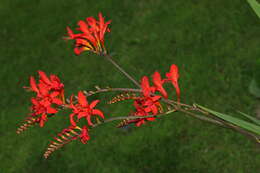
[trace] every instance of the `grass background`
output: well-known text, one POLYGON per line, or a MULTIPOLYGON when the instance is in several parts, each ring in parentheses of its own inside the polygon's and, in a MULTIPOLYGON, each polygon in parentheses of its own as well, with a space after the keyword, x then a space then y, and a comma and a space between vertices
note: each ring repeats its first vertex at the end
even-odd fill
MULTIPOLYGON (((77 21, 89 16, 96 16, 100 10, 106 18, 112 20, 111 33, 106 36, 106 45, 109 51, 114 53, 115 60, 138 80, 144 75, 150 75, 156 70, 164 74, 174 62, 180 69, 180 83, 182 94, 182 102, 191 104, 195 102, 221 112, 232 113, 239 110, 253 115, 258 101, 248 93, 248 85, 253 76, 260 70, 256 64, 260 56, 259 40, 260 32, 259 20, 245 0, 230 1, 222 0, 215 1, 205 0, 130 0, 92 1, 74 0, 41 0, 35 1, 1 0, 0 5, 0 82, 1 109, 0 114, 0 173, 63 172, 114 172, 226 172, 247 173, 260 172, 260 162, 259 147, 242 135, 226 129, 222 129, 178 113, 172 115, 138 128, 133 128, 128 132, 114 127, 116 123, 107 124, 101 127, 91 131, 91 139, 88 144, 84 145, 76 141, 56 152, 46 161, 42 156, 51 138, 70 123, 66 118, 69 113, 63 113, 47 122, 45 128, 35 127, 20 135, 16 135, 15 131, 18 125, 28 115, 29 100, 31 95, 23 90, 22 86, 28 86, 28 79, 30 75, 36 76, 36 70, 41 70, 58 75, 64 83, 67 97, 71 94, 83 89, 92 89, 94 85, 117 87, 135 87, 126 78, 119 73, 107 62, 95 55, 86 53, 78 57, 73 54, 72 43, 66 43, 62 38, 66 33, 66 25, 75 28, 77 21)), ((117 115, 127 114, 131 108, 127 103, 108 106, 104 104, 102 108, 107 117, 117 115)), ((99 95, 92 98, 108 101, 112 95, 99 95)))

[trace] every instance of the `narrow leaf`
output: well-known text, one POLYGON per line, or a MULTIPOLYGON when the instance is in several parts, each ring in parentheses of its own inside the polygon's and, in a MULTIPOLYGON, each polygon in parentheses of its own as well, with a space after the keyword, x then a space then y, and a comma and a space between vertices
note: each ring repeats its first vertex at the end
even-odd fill
POLYGON ((195 105, 202 109, 222 119, 233 124, 252 132, 258 135, 260 135, 260 126, 256 125, 240 119, 233 117, 229 115, 223 114, 212 110, 204 107, 197 104, 195 105))
POLYGON ((260 120, 257 119, 249 115, 239 111, 237 111, 237 112, 246 117, 257 124, 258 125, 260 125, 260 120))
POLYGON ((255 12, 260 19, 260 4, 255 0, 247 0, 250 5, 255 12))

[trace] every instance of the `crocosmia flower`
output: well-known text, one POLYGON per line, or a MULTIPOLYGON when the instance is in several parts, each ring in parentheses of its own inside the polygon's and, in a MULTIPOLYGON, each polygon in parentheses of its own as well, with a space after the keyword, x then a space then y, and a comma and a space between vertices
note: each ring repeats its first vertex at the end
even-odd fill
POLYGON ((86 144, 89 139, 90 141, 90 137, 88 133, 88 129, 85 125, 84 127, 83 125, 82 132, 79 136, 82 143, 85 144, 86 144))
POLYGON ((160 73, 156 71, 153 75, 152 78, 153 76, 153 82, 157 91, 158 91, 162 94, 164 98, 168 98, 168 95, 166 91, 163 87, 163 83, 165 82, 161 79, 161 77, 160 73))
POLYGON ((174 64, 172 64, 170 68, 170 72, 168 73, 166 73, 166 75, 167 79, 165 79, 166 83, 168 81, 169 83, 170 81, 175 88, 176 92, 176 94, 179 102, 180 100, 180 89, 178 83, 179 76, 178 67, 174 64))
POLYGON ((40 78, 38 84, 35 79, 35 78, 31 76, 30 79, 30 87, 23 87, 25 88, 36 93, 36 97, 32 97, 31 100, 32 105, 30 109, 31 109, 31 117, 35 122, 39 123, 40 127, 43 127, 45 122, 47 121, 48 115, 53 115, 57 113, 58 111, 57 107, 63 104, 64 102, 64 86, 60 81, 58 77, 54 75, 50 75, 50 77, 49 77, 42 71, 38 71, 40 78))
MULTIPOLYGON (((161 98, 161 96, 157 95, 153 95, 157 88, 157 87, 153 86, 150 86, 148 77, 146 76, 144 76, 141 81, 142 96, 134 99, 134 103, 135 111, 132 115, 141 117, 139 116, 157 115, 161 108, 161 105, 159 101, 161 98)), ((155 119, 155 117, 151 117, 147 118, 140 118, 133 120, 128 120, 126 123, 126 124, 135 123, 136 126, 140 126, 146 122, 147 121, 154 121, 155 119)), ((161 86, 161 79, 157 76, 155 80, 158 84, 158 87, 160 86, 161 86)))
POLYGON ((98 104, 99 100, 96 100, 92 102, 89 104, 87 100, 85 95, 80 91, 78 94, 78 104, 73 105, 73 99, 72 101, 73 96, 71 96, 70 104, 70 108, 74 111, 72 112, 74 113, 70 114, 70 119, 71 125, 76 126, 76 122, 74 120, 74 116, 78 116, 77 117, 78 120, 82 118, 86 118, 87 121, 90 126, 94 125, 93 124, 91 121, 91 117, 94 115, 97 115, 104 119, 104 115, 103 114, 100 110, 96 109, 93 108, 98 104))
POLYGON ((72 30, 68 27, 67 28, 68 36, 70 36, 66 39, 71 39, 75 40, 75 46, 74 51, 76 55, 78 55, 85 51, 90 51, 99 54, 106 54, 106 51, 104 43, 104 36, 106 32, 110 32, 110 30, 107 26, 112 22, 110 21, 105 22, 104 18, 100 12, 99 15, 99 20, 97 20, 93 17, 87 17, 85 21, 81 20, 77 23, 79 27, 75 29, 81 32, 79 33, 74 34, 72 30))
POLYGON ((144 76, 141 81, 141 86, 142 92, 145 97, 149 97, 150 95, 151 94, 155 92, 155 87, 151 86, 150 86, 148 77, 146 76, 144 76))

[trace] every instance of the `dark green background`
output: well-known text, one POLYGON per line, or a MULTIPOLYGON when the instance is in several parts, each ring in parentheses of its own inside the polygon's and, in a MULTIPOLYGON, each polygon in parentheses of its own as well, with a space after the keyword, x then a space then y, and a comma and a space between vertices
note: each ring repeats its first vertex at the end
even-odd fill
MULTIPOLYGON (((49 142, 55 135, 69 124, 68 118, 69 112, 61 113, 47 122, 44 128, 34 127, 20 135, 16 135, 15 131, 20 122, 28 115, 31 94, 24 91, 22 87, 29 85, 28 79, 30 75, 37 75, 37 70, 41 70, 58 75, 65 84, 66 97, 82 89, 92 89, 94 85, 116 87, 135 87, 126 78, 116 71, 114 67, 102 58, 89 53, 85 53, 78 57, 73 54, 72 42, 68 43, 62 39, 66 32, 66 25, 75 28, 78 20, 91 16, 97 17, 98 12, 102 12, 106 18, 112 20, 111 33, 107 35, 105 43, 109 51, 114 53, 115 60, 138 80, 144 75, 150 76, 156 69, 163 74, 169 70, 170 65, 174 63, 179 66, 180 74, 181 100, 185 103, 198 103, 221 112, 232 113, 238 110, 254 115, 255 108, 259 103, 248 91, 248 85, 259 69, 256 63, 260 56, 260 25, 259 20, 245 0, 232 1, 228 0, 118 0, 104 1, 90 0, 0 0, 0 70, 0 102, 1 106, 0 115, 0 172, 4 173, 81 172, 176 172, 184 173, 193 172, 220 172, 253 173, 260 172, 260 164, 259 147, 247 138, 230 130, 222 129, 215 126, 192 118, 180 113, 176 113, 138 128, 133 128, 128 132, 114 127, 116 123, 107 124, 91 131, 91 139, 88 144, 84 145, 76 141, 55 152, 48 160, 44 160, 42 156, 49 142)), ((99 104, 99 108, 104 111, 106 117, 125 115, 131 110, 130 102, 112 105, 99 104)), ((104 103, 110 99, 111 95, 97 95, 91 99, 100 99, 104 103)), ((169 92, 174 93, 173 89, 169 88, 169 92)))

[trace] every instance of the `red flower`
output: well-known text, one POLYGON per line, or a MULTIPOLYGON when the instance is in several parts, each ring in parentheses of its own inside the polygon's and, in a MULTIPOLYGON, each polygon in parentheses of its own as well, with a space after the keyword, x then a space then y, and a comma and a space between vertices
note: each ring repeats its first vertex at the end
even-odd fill
POLYGON ((58 94, 64 103, 65 100, 64 97, 64 84, 60 82, 60 79, 55 75, 50 75, 50 78, 48 78, 46 74, 45 73, 45 72, 39 70, 38 72, 40 77, 39 82, 39 87, 42 87, 40 88, 45 89, 45 92, 54 91, 54 92, 58 92, 60 94, 58 94))
POLYGON ((153 115, 156 115, 158 112, 158 105, 160 105, 158 101, 161 97, 162 96, 153 96, 149 97, 146 97, 143 101, 142 106, 144 106, 144 110, 147 112, 152 112, 153 115))
POLYGON ((38 71, 40 77, 38 85, 35 80, 31 75, 30 80, 30 87, 24 87, 26 88, 37 93, 37 95, 35 98, 31 98, 32 105, 31 108, 32 113, 31 114, 32 117, 36 117, 36 122, 38 122, 42 128, 47 120, 47 115, 50 114, 55 114, 58 112, 56 108, 53 108, 53 106, 58 105, 62 105, 63 101, 58 97, 60 97, 64 98, 64 86, 60 81, 58 77, 54 75, 50 75, 50 80, 43 71, 38 71))
POLYGON ((178 81, 179 77, 178 68, 175 64, 172 64, 170 68, 170 72, 168 73, 166 73, 167 80, 166 78, 165 81, 170 81, 173 85, 175 88, 178 100, 179 102, 180 100, 180 89, 178 85, 178 81))
POLYGON ((32 104, 33 104, 31 108, 32 112, 32 114, 30 114, 34 117, 37 117, 36 121, 40 124, 40 127, 43 127, 45 122, 47 121, 47 114, 56 114, 58 112, 55 108, 51 107, 53 103, 58 104, 56 105, 61 105, 62 103, 59 99, 55 98, 55 93, 47 97, 46 97, 42 99, 38 97, 36 98, 32 98, 31 100, 32 104))
POLYGON ((144 76, 141 81, 141 84, 142 92, 145 97, 149 97, 151 93, 154 93, 155 91, 155 87, 151 86, 153 87, 150 87, 149 80, 147 76, 144 76))
POLYGON ((88 133, 88 129, 85 125, 84 127, 83 125, 82 132, 79 136, 81 140, 82 143, 85 144, 86 144, 87 141, 90 140, 90 137, 88 133))
POLYGON ((160 73, 156 71, 153 75, 152 78, 153 76, 153 82, 157 91, 158 91, 162 94, 164 98, 168 98, 168 97, 167 93, 163 87, 163 83, 165 82, 161 79, 161 77, 160 73))
MULTIPOLYGON (((141 85, 142 91, 143 96, 138 98, 134 100, 134 103, 135 111, 133 115, 136 116, 143 116, 154 115, 158 114, 158 106, 160 106, 160 104, 158 100, 162 97, 160 96, 151 96, 153 95, 150 95, 154 93, 156 89, 154 86, 150 86, 148 77, 146 76, 144 76, 141 81, 141 85)), ((155 117, 151 117, 149 118, 143 118, 132 120, 130 120, 126 123, 130 124, 131 123, 135 123, 137 127, 143 124, 147 121, 154 121, 155 119, 155 117)), ((157 79, 156 83, 158 81, 157 79)))
POLYGON ((141 84, 142 92, 144 96, 139 102, 141 105, 145 107, 145 111, 148 112, 152 112, 154 115, 158 113, 158 110, 156 104, 161 97, 162 96, 151 96, 151 94, 155 92, 156 88, 154 86, 150 86, 148 77, 146 76, 145 75, 142 79, 141 84))
MULTIPOLYGON (((143 108, 142 101, 138 100, 140 101, 137 100, 135 101, 134 102, 134 106, 136 110, 137 111, 133 114, 136 116, 148 116, 150 111, 146 112, 148 111, 144 109, 146 108, 143 108)), ((138 127, 143 124, 146 122, 144 121, 153 121, 156 119, 153 117, 149 117, 151 118, 147 118, 137 119, 136 122, 136 126, 138 127)))
POLYGON ((84 117, 85 117, 88 122, 88 123, 91 127, 93 124, 91 121, 91 116, 93 115, 97 115, 104 119, 104 115, 103 114, 100 110, 96 109, 93 109, 97 104, 99 101, 100 100, 96 100, 94 101, 90 104, 89 105, 85 95, 80 91, 78 94, 78 104, 74 105, 72 100, 73 96, 71 96, 70 104, 70 108, 74 109, 72 114, 70 114, 70 121, 73 126, 76 126, 76 124, 74 120, 74 116, 77 115, 77 118, 78 120, 84 117))
POLYGON ((39 82, 44 85, 45 85, 46 88, 48 88, 48 90, 52 90, 62 92, 64 89, 64 85, 61 83, 59 78, 55 75, 50 75, 50 78, 48 78, 46 74, 45 73, 45 72, 39 70, 38 72, 40 77, 39 82))
POLYGON ((64 84, 60 82, 60 80, 57 76, 53 75, 50 75, 50 79, 46 76, 45 72, 39 70, 38 72, 40 77, 39 82, 39 84, 37 84, 34 78, 34 77, 31 76, 30 79, 30 87, 24 87, 24 88, 37 93, 37 97, 41 97, 42 98, 49 94, 51 93, 49 92, 56 92, 60 93, 58 95, 64 102, 64 84))
POLYGON ((80 31, 83 33, 74 34, 72 30, 68 27, 67 28, 69 38, 66 39, 71 39, 75 40, 75 46, 74 51, 76 55, 80 54, 84 51, 91 51, 98 54, 105 53, 106 53, 106 50, 104 44, 104 36, 106 32, 110 32, 110 30, 108 26, 111 22, 112 21, 105 22, 103 17, 101 13, 99 13, 99 20, 98 22, 95 18, 91 17, 86 18, 86 21, 79 20, 78 24, 79 28, 76 29, 80 31))

